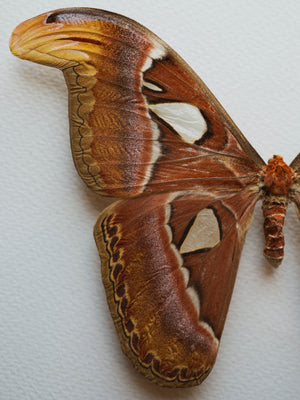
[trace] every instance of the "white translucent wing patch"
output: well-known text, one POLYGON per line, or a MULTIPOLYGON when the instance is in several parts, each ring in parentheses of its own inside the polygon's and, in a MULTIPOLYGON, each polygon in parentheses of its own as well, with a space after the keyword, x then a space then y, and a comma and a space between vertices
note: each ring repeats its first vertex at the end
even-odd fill
POLYGON ((179 250, 181 254, 188 253, 205 249, 214 247, 216 245, 220 242, 220 232, 219 223, 217 218, 212 209, 206 208, 198 213, 195 219, 189 229, 179 250))
POLYGON ((144 80, 143 82, 143 86, 153 91, 158 92, 162 92, 163 90, 162 88, 158 86, 151 82, 147 81, 144 80))
MULTIPOLYGON (((173 242, 173 235, 169 223, 172 211, 171 210, 171 203, 178 195, 174 193, 170 195, 168 202, 165 207, 165 226, 167 234, 169 238, 169 243, 175 254, 184 280, 186 293, 191 300, 198 316, 199 319, 200 317, 201 304, 199 295, 193 286, 188 286, 190 277, 190 270, 183 265, 183 258, 176 247, 173 242)), ((198 224, 203 225, 201 229, 198 232, 198 243, 202 241, 202 245, 206 246, 214 242, 211 240, 207 242, 202 238, 208 226, 213 238, 218 238, 218 243, 220 240, 220 233, 218 220, 212 209, 206 208, 199 212, 188 232, 183 243, 182 244, 181 249, 188 245, 190 239, 188 239, 189 235, 194 233, 192 232, 198 228, 198 224)), ((199 324, 213 339, 217 347, 219 342, 214 333, 213 329, 208 323, 199 320, 199 324)))
POLYGON ((163 103, 153 104, 149 105, 150 109, 160 118, 166 121, 177 133, 185 142, 192 144, 201 138, 206 133, 207 129, 207 124, 205 120, 198 107, 195 106, 188 103, 176 102, 170 102, 168 103, 163 103))

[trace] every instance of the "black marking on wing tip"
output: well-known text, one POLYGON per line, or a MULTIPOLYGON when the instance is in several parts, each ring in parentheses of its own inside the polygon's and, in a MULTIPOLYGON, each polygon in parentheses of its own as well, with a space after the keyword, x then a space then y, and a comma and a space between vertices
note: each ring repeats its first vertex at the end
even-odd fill
POLYGON ((75 7, 73 8, 68 8, 59 10, 50 14, 45 21, 47 24, 64 22, 68 24, 68 20, 72 20, 72 24, 76 19, 79 21, 88 18, 93 20, 100 19, 108 19, 110 15, 112 18, 114 13, 105 12, 100 9, 84 7, 75 7))

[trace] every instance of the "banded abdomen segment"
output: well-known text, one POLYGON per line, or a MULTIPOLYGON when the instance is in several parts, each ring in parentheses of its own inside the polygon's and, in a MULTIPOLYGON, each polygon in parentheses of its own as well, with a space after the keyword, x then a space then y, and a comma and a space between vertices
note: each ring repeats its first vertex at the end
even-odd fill
POLYGON ((283 227, 286 214, 286 210, 289 203, 285 200, 278 200, 264 199, 262 204, 264 219, 264 233, 266 242, 265 245, 264 254, 273 267, 278 267, 283 259, 284 253, 284 240, 283 227))

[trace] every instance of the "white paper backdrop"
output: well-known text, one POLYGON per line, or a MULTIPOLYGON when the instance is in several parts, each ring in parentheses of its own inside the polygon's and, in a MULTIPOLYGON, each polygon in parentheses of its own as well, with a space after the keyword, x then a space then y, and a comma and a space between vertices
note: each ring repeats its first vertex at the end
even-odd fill
POLYGON ((300 399, 300 296, 299 243, 300 225, 291 205, 286 222, 286 257, 277 271, 270 270, 262 256, 263 242, 261 209, 258 205, 246 242, 217 362, 209 378, 199 387, 188 389, 163 389, 147 381, 135 372, 121 351, 107 306, 99 270, 100 263, 91 231, 98 214, 109 201, 98 197, 86 188, 77 175, 71 157, 68 134, 67 93, 62 75, 59 71, 19 60, 9 53, 8 42, 11 31, 21 21, 51 9, 72 6, 88 6, 102 8, 124 14, 144 24, 165 40, 191 65, 217 97, 246 136, 266 161, 273 154, 282 154, 289 163, 300 150, 300 78, 299 25, 300 3, 296 0, 243 1, 238 0, 182 1, 124 1, 119 0, 87 1, 16 0, 1 5, 1 75, 1 162, 0 221, 1 230, 0 301, 0 400, 33 400, 165 399, 274 399, 300 399))

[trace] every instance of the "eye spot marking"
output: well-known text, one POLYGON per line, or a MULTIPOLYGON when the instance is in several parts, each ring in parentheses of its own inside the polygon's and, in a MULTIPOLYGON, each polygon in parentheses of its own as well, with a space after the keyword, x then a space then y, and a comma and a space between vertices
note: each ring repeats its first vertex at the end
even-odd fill
POLYGON ((219 221, 216 214, 212 208, 205 208, 199 212, 195 218, 188 225, 187 230, 184 234, 182 243, 179 250, 181 254, 194 252, 197 251, 204 251, 211 248, 215 246, 220 242, 221 238, 219 221))
POLYGON ((208 127, 206 121, 198 107, 188 103, 178 102, 170 102, 166 103, 149 104, 149 107, 157 116, 168 123, 177 133, 185 142, 192 144, 200 140, 207 131, 208 127))

